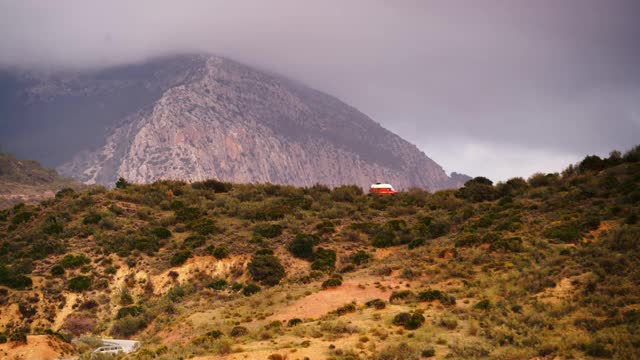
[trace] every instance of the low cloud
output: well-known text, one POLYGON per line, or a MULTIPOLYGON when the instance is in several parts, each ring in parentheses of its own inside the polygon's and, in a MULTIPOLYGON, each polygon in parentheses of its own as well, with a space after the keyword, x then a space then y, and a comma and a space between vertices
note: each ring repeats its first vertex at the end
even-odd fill
POLYGON ((478 170, 494 178, 523 174, 531 169, 552 170, 559 163, 587 153, 605 153, 614 148, 627 149, 640 139, 640 47, 639 2, 632 0, 539 0, 396 1, 332 0, 305 2, 295 0, 245 1, 85 1, 0 0, 0 66, 54 69, 84 69, 134 62, 165 54, 181 52, 206 52, 219 54, 293 78, 337 96, 414 143, 448 169, 476 174, 478 170), (481 159, 492 162, 480 168, 476 165, 481 159))

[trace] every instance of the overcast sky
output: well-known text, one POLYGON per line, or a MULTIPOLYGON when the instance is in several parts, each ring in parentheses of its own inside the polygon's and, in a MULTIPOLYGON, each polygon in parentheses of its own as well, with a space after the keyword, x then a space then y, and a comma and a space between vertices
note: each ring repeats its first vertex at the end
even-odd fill
POLYGON ((160 1, 89 1, 0 0, 0 66, 67 68, 99 67, 132 62, 160 55, 190 51, 206 51, 272 70, 338 97, 415 144, 447 170, 501 180, 515 176, 528 176, 536 170, 557 171, 591 153, 605 155, 612 149, 626 149, 640 142, 640 0, 416 0, 360 1, 352 0, 160 1))

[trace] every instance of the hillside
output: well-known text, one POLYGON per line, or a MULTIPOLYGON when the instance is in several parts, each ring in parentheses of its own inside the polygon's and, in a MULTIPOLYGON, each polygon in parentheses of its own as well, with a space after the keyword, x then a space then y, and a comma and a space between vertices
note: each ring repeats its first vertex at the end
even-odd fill
POLYGON ((458 359, 603 358, 635 359, 640 357, 640 222, 640 146, 622 155, 614 152, 607 160, 592 156, 559 174, 537 174, 526 180, 516 178, 496 185, 481 177, 468 181, 463 188, 432 193, 421 190, 404 191, 395 196, 368 196, 352 185, 334 188, 233 184, 211 180, 189 184, 179 181, 160 181, 144 186, 120 181, 113 191, 98 187, 79 192, 67 191, 38 205, 22 205, 0 212, 0 328, 17 350, 27 334, 48 334, 62 339, 79 338, 72 344, 85 360, 99 335, 143 340, 143 347, 130 359, 319 359, 413 359, 434 357, 458 359))
POLYGON ((64 188, 79 188, 83 185, 71 179, 60 177, 55 170, 42 167, 38 162, 30 160, 20 160, 9 154, 0 153, 0 209, 7 208, 22 202, 33 204, 47 198, 53 197, 55 193, 64 188))
POLYGON ((376 181, 391 182, 398 188, 420 187, 431 190, 460 187, 464 182, 458 177, 450 178, 442 168, 414 145, 387 130, 361 112, 333 97, 286 78, 250 67, 225 58, 206 55, 186 55, 157 59, 138 64, 81 73, 0 73, 0 113, 6 114, 0 121, 0 125, 7 129, 0 137, 0 141, 20 155, 36 159, 53 166, 62 174, 89 184, 112 185, 120 176, 134 183, 150 183, 160 179, 178 179, 186 181, 200 181, 211 178, 240 183, 271 183, 306 186, 318 183, 334 187, 353 183, 365 187, 376 181))

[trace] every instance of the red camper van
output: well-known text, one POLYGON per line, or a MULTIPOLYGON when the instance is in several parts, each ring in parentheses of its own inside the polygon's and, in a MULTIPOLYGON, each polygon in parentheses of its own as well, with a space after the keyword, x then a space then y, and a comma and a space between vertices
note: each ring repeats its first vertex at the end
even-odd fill
POLYGON ((393 195, 397 193, 394 189, 392 185, 388 184, 378 183, 374 184, 372 184, 370 188, 370 193, 372 194, 376 194, 393 195))

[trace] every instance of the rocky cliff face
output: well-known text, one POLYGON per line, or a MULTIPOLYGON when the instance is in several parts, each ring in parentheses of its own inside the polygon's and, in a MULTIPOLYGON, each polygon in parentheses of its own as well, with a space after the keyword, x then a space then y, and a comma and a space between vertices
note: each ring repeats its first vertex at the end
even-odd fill
MULTIPOLYGON (((9 118, 24 119, 51 129, 31 134, 29 148, 40 146, 40 152, 23 154, 56 166, 61 174, 74 177, 86 183, 112 185, 119 176, 133 182, 144 183, 167 178, 194 181, 212 178, 235 182, 267 182, 307 186, 320 183, 332 186, 354 183, 364 187, 375 181, 390 182, 399 188, 417 186, 433 190, 461 186, 461 179, 448 177, 442 168, 413 145, 383 128, 365 115, 335 98, 276 75, 268 74, 227 59, 211 56, 198 55, 173 57, 141 64, 76 75, 20 76, 17 83, 21 86, 15 101, 1 95, 0 107, 9 118), (56 154, 51 161, 47 161, 50 154, 56 154), (21 107, 7 106, 19 102, 21 107)), ((26 144, 15 137, 21 131, 13 131, 4 141, 26 144)), ((10 88, 5 80, 0 82, 0 90, 10 88)), ((20 121, 4 120, 15 126, 20 121)))

